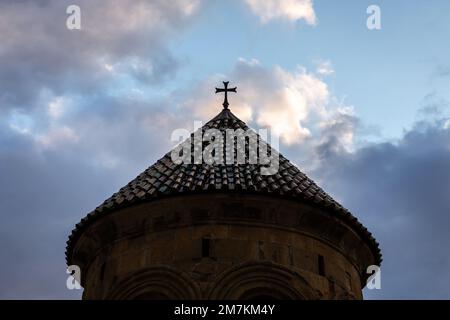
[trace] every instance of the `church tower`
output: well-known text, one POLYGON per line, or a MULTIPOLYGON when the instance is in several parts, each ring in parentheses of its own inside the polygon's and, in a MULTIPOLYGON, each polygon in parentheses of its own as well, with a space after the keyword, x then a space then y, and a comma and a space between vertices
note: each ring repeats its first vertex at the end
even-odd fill
MULTIPOLYGON (((83 299, 256 299, 261 298, 284 299, 362 299, 362 289, 368 276, 366 270, 369 265, 380 265, 382 259, 378 244, 367 229, 347 210, 335 201, 287 159, 278 154, 278 170, 272 174, 262 174, 262 164, 246 162, 217 164, 197 163, 180 163, 173 161, 173 153, 169 152, 89 214, 76 225, 67 243, 66 259, 68 265, 79 265, 81 272, 81 284, 84 288, 83 299)), ((198 130, 203 134, 210 129, 217 129, 225 136, 228 129, 248 131, 247 125, 235 116, 228 107, 227 93, 237 91, 226 87, 215 91, 225 93, 224 110, 198 130)), ((202 142, 199 149, 204 149, 208 143, 202 142)), ((233 150, 239 149, 233 140, 233 150)), ((272 155, 276 152, 267 146, 272 155)))

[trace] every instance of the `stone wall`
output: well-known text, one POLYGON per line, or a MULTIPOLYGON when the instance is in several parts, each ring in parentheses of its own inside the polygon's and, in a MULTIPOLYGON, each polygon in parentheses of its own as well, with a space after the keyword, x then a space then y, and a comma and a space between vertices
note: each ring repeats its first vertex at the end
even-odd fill
POLYGON ((73 254, 73 261, 81 266, 85 299, 249 299, 261 297, 270 297, 280 299, 362 299, 361 284, 365 279, 364 269, 372 263, 373 258, 368 247, 353 230, 330 214, 314 207, 290 200, 252 195, 208 194, 168 198, 135 206, 109 214, 92 225, 77 242, 73 254))

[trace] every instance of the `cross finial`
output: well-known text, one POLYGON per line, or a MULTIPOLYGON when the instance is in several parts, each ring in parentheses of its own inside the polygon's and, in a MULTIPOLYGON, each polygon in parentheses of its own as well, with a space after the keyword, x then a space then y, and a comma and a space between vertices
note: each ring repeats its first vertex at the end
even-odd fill
POLYGON ((223 82, 224 86, 224 88, 215 88, 216 90, 215 94, 223 92, 225 93, 223 105, 224 109, 228 109, 229 103, 228 104, 227 94, 228 92, 232 92, 236 93, 237 91, 237 87, 232 88, 228 88, 228 86, 229 82, 227 81, 228 82, 223 82))

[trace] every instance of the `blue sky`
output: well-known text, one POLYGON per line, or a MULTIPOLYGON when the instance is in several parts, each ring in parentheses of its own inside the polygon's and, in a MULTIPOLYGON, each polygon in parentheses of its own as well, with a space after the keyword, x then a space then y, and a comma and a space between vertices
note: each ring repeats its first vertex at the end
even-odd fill
POLYGON ((259 17, 251 14, 242 1, 212 2, 200 13, 199 18, 185 33, 170 45, 190 63, 181 70, 181 78, 198 80, 213 73, 227 73, 239 57, 258 59, 265 66, 279 65, 290 70, 299 65, 314 68, 314 61, 327 60, 332 63, 335 73, 329 84, 335 95, 353 106, 360 117, 369 123, 378 127, 383 137, 390 138, 400 137, 404 128, 409 128, 416 119, 416 113, 426 95, 434 92, 447 99, 449 94, 444 81, 435 78, 436 69, 448 60, 449 44, 446 40, 450 31, 446 13, 450 8, 450 3, 443 1, 418 1, 413 4, 407 1, 377 1, 382 9, 382 31, 369 31, 366 26, 366 8, 374 1, 346 1, 338 5, 331 5, 325 1, 317 1, 314 6, 318 21, 316 26, 310 26, 301 21, 286 21, 280 18, 261 25, 259 17))
POLYGON ((221 110, 221 99, 214 95, 214 88, 225 79, 238 86, 238 94, 229 97, 233 112, 254 127, 272 127, 281 138, 280 150, 363 222, 380 242, 384 257, 382 290, 375 292, 365 291, 366 298, 450 298, 450 290, 444 285, 449 278, 450 256, 441 246, 450 241, 448 233, 450 204, 447 195, 450 190, 450 122, 449 118, 450 50, 450 1, 366 1, 282 0, 278 1, 236 0, 173 0, 74 1, 81 7, 82 30, 68 30, 66 9, 73 1, 59 0, 0 1, 0 212, 4 222, 0 228, 1 298, 78 298, 81 294, 65 289, 64 249, 68 234, 80 219, 171 148, 170 133, 177 128, 192 129, 193 120, 207 121, 221 110), (381 7, 381 30, 368 30, 366 9, 371 3, 381 7))

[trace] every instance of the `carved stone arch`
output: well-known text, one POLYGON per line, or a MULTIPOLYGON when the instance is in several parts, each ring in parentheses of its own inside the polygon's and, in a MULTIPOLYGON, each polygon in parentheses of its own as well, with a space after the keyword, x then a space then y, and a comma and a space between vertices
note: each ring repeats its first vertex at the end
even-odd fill
POLYGON ((113 287, 112 291, 107 295, 106 299, 121 300, 186 300, 201 299, 201 292, 197 284, 186 274, 180 270, 165 266, 155 266, 134 273, 120 280, 113 287))
POLYGON ((271 262, 266 262, 257 261, 240 264, 222 272, 216 279, 209 291, 209 299, 225 300, 240 300, 263 299, 296 300, 311 300, 320 298, 309 283, 298 273, 282 265, 271 262))

